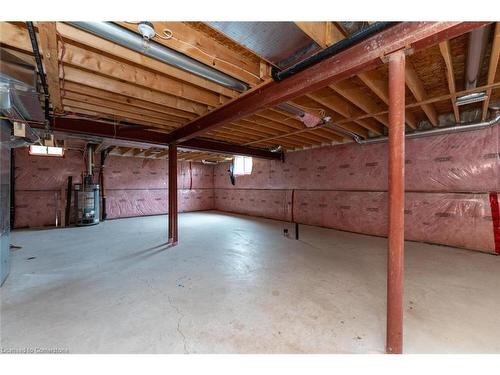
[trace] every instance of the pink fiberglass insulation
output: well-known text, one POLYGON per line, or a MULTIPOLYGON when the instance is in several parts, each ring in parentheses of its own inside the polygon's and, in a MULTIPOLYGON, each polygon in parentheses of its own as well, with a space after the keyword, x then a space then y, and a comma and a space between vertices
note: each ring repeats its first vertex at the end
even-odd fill
MULTIPOLYGON (((220 210, 285 220, 291 220, 291 191, 295 188, 294 213, 296 222, 369 234, 385 236, 387 231, 387 143, 362 145, 352 144, 319 148, 286 154, 285 162, 254 159, 252 175, 236 177, 236 186, 232 186, 228 176, 228 163, 219 165, 214 170, 215 208, 220 210)), ((406 239, 436 243, 489 252, 494 252, 493 228, 488 193, 500 189, 499 134, 498 125, 490 129, 406 140, 406 239)))
MULTIPOLYGON (((291 193, 294 188, 294 215, 297 222, 369 234, 385 236, 387 229, 387 143, 366 145, 351 144, 287 153, 285 162, 255 159, 252 175, 236 177, 236 186, 230 185, 227 162, 214 167, 196 163, 182 162, 178 166, 179 211, 214 209, 282 220, 291 220, 291 193)), ((429 242, 490 252, 494 252, 493 225, 488 193, 500 190, 499 131, 497 126, 485 130, 406 140, 406 239, 429 242)), ((15 155, 16 227, 54 225, 61 189, 65 187, 67 176, 72 174, 74 182, 79 182, 84 166, 82 151, 67 151, 64 158, 35 157, 28 155, 27 149, 17 149, 15 155)), ((167 173, 167 161, 151 159, 109 156, 104 171, 108 217, 113 218, 166 213, 168 208, 167 173)))
MULTIPOLYGON (((291 189, 321 189, 383 191, 387 191, 387 143, 360 145, 351 143, 349 144, 318 148, 303 151, 288 153, 285 158, 285 162, 255 159, 251 175, 237 177, 237 188, 256 188, 265 187, 291 189)), ((496 191, 500 188, 499 147, 499 127, 496 126, 485 130, 459 133, 416 139, 407 139, 406 144, 406 189, 410 191, 448 191, 481 192, 496 191)), ((228 165, 219 165, 215 171, 215 188, 231 187, 227 173, 228 165)))
POLYGON ((75 183, 81 182, 81 174, 85 168, 82 152, 72 150, 66 151, 64 157, 29 156, 28 148, 22 148, 15 151, 15 186, 16 190, 28 190, 32 191, 45 190, 55 190, 59 191, 62 187, 66 187, 67 177, 71 175, 75 183))
MULTIPOLYGON (((81 182, 81 175, 85 168, 83 152, 78 150, 67 150, 63 158, 52 157, 30 156, 26 147, 15 151, 15 228, 34 227, 55 225, 57 211, 64 205, 65 191, 67 184, 67 177, 71 175, 75 184, 81 182)), ((167 193, 167 161, 141 158, 110 156, 106 160, 104 171, 104 184, 106 189, 108 218, 128 217, 166 213, 168 204, 167 193)), ((199 163, 192 163, 190 172, 188 162, 179 162, 178 168, 179 194, 179 211, 189 211, 213 209, 213 167, 199 163)), ((99 161, 97 156, 94 170, 96 183, 98 173, 99 161)))
POLYGON ((14 228, 29 227, 34 227, 55 225, 57 212, 63 206, 65 199, 61 199, 61 195, 66 194, 67 180, 68 176, 73 176, 73 183, 81 183, 81 174, 85 167, 82 151, 66 150, 64 157, 29 156, 28 148, 15 149, 14 159, 15 171, 15 219, 14 228))
MULTIPOLYGON (((482 251, 494 252, 494 243, 488 194, 444 193, 406 193, 405 226, 405 239, 435 243, 482 251)), ((297 223, 320 226, 379 236, 387 236, 387 208, 388 204, 386 192, 296 190, 294 194, 294 216, 297 223)), ((266 217, 279 220, 291 221, 291 192, 287 190, 276 190, 220 189, 215 192, 216 210, 266 217)))
MULTIPOLYGON (((107 192, 107 210, 108 218, 114 218, 140 216, 151 215, 164 214, 168 212, 168 190, 164 189, 152 189, 126 190, 116 189, 107 192)), ((213 193, 212 189, 194 189, 190 190, 178 190, 178 204, 179 212, 186 212, 213 209, 213 193)))
MULTIPOLYGON (((106 190, 108 218, 113 218, 162 214, 168 212, 168 161, 159 159, 136 158, 128 157, 110 156, 106 161, 104 185, 106 190)), ((206 165, 199 163, 178 162, 178 206, 180 212, 203 210, 213 209, 213 166, 206 165)))

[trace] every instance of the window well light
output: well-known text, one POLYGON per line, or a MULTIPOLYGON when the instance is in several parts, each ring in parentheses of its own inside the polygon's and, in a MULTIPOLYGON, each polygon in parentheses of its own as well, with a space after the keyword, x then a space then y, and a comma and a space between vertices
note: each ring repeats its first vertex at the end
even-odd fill
POLYGON ((240 156, 235 156, 234 161, 234 166, 233 175, 250 175, 252 171, 253 160, 252 157, 240 156))
POLYGON ((42 146, 40 145, 30 145, 29 148, 29 153, 30 155, 39 156, 49 156, 60 157, 64 156, 64 149, 61 147, 42 146))

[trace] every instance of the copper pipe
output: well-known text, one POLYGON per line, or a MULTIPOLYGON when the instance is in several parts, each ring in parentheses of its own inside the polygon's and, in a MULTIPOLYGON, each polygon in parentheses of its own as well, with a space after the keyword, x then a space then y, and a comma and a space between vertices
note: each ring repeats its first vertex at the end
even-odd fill
POLYGON ((387 324, 386 353, 402 354, 403 336, 403 281, 404 259, 404 174, 405 136, 405 52, 401 50, 389 55, 389 215, 388 248, 387 293, 387 324))
POLYGON ((168 211, 168 242, 172 245, 176 245, 178 241, 178 215, 177 210, 178 206, 177 201, 177 144, 173 143, 169 145, 168 154, 168 200, 169 204, 168 211))

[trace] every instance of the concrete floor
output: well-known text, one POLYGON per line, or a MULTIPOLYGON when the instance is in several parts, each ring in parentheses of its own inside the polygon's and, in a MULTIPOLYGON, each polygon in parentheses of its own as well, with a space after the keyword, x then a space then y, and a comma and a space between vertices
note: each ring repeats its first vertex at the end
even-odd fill
MULTIPOLYGON (((1 348, 59 348, 74 353, 379 353, 384 351, 385 321, 386 239, 314 227, 301 226, 301 241, 283 238, 281 222, 213 212, 180 214, 180 245, 165 249, 166 216, 159 216, 108 221, 95 227, 20 231, 13 232, 12 241, 23 248, 14 251, 11 275, 1 290, 1 348)), ((406 242, 405 353, 500 353, 500 257, 446 247, 406 242)))

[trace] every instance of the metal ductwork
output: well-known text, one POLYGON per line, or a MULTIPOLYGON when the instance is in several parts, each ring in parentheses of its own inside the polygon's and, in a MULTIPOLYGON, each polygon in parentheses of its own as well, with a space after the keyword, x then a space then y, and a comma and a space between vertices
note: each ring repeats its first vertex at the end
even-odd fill
POLYGON ((469 36, 468 51, 466 65, 465 89, 468 90, 476 88, 487 44, 491 25, 486 25, 470 32, 469 36))
MULTIPOLYGON (((407 139, 417 138, 447 134, 454 133, 470 131, 479 130, 487 128, 492 126, 500 122, 500 113, 497 111, 494 112, 494 117, 488 121, 464 125, 459 125, 448 127, 442 128, 438 128, 422 131, 415 132, 406 134, 407 139)), ((389 138, 386 136, 363 140, 354 140, 359 144, 369 144, 373 143, 386 142, 389 138)))
POLYGON ((9 143, 9 147, 13 148, 17 147, 21 147, 38 142, 40 137, 28 126, 28 121, 34 121, 43 122, 44 118, 44 114, 41 107, 37 90, 37 76, 36 69, 3 49, 0 49, 0 112, 13 123, 14 133, 9 143))
POLYGON ((339 133, 345 136, 352 137, 353 140, 357 143, 361 143, 363 142, 363 138, 349 130, 337 125, 329 122, 327 128, 333 130, 337 133, 339 133))
POLYGON ((217 165, 219 162, 215 160, 211 160, 203 159, 202 162, 203 164, 208 165, 217 165))
POLYGON ((174 50, 152 40, 148 40, 137 34, 129 30, 111 22, 68 22, 68 24, 130 49, 165 63, 202 77, 209 80, 231 89, 241 92, 248 90, 248 85, 230 76, 174 50))
POLYGON ((36 69, 32 66, 27 64, 22 60, 2 49, 0 49, 1 62, 0 67, 0 109, 5 116, 21 116, 24 120, 37 121, 43 122, 44 116, 40 103, 37 88, 37 76, 36 69))

